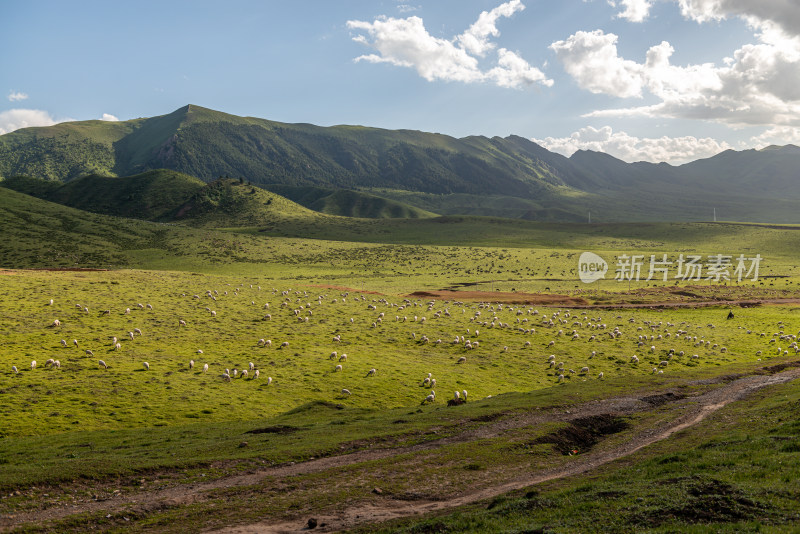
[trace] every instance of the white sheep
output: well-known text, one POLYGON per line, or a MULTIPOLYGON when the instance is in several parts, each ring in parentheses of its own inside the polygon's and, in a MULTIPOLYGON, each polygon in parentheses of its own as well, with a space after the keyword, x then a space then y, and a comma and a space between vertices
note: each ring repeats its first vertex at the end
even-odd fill
POLYGON ((342 395, 349 396, 351 395, 351 392, 347 389, 345 388, 341 390, 342 395))
POLYGON ((256 369, 254 372, 253 379, 258 379, 260 375, 260 370, 256 369))
POLYGON ((61 342, 62 347, 65 347, 66 348, 68 344, 67 344, 66 340, 62 339, 61 342))
POLYGON ((248 375, 248 370, 242 370, 241 375, 241 379, 243 379, 247 377, 248 375))
POLYGON ((431 389, 431 393, 423 400, 423 404, 427 402, 429 402, 431 403, 435 401, 435 391, 431 389))
POLYGON ((209 366, 207 362, 205 365, 204 363, 203 369, 203 373, 207 373, 209 366))
POLYGON ((339 361, 346 361, 347 359, 347 354, 344 353, 339 357, 339 361))
POLYGON ((195 362, 192 358, 189 363, 189 368, 190 370, 194 368, 195 362))
POLYGON ((375 376, 377 372, 377 371, 374 367, 367 372, 367 376, 375 376))
POLYGON ((93 352, 89 349, 86 349, 85 352, 85 354, 93 357, 94 356, 93 352))
POLYGON ((430 383, 430 387, 433 388, 434 388, 436 383, 436 379, 435 378, 431 378, 430 383))
POLYGON ((144 361, 146 362, 143 362, 143 366, 145 370, 149 370, 150 366, 148 362, 144 361))
POLYGON ((457 360, 457 364, 465 363, 466 361, 466 357, 462 356, 457 360))
POLYGON ((98 363, 99 366, 105 368, 103 369, 108 369, 108 365, 103 360, 99 360, 98 363))
POLYGON ((182 326, 187 326, 187 324, 185 320, 181 319, 179 321, 179 327, 182 326))
POLYGON ((54 368, 61 368, 61 362, 58 360, 54 360, 54 368))
POLYGON ((272 377, 268 377, 267 380, 267 385, 270 385, 271 384, 273 380, 272 377))
POLYGON ((341 364, 337 365, 336 365, 334 369, 334 372, 341 371, 343 368, 341 364))
POLYGON ((51 327, 57 327, 61 326, 61 324, 60 320, 56 319, 55 319, 51 325, 51 327))
POLYGON ((280 346, 281 349, 289 347, 289 343, 288 341, 284 341, 280 346))
POLYGON ((121 343, 117 342, 114 347, 116 351, 117 350, 121 350, 121 343))
POLYGON ((79 344, 77 339, 73 339, 73 343, 77 348, 79 345, 79 344))
POLYGON ((14 365, 12 365, 12 369, 11 367, 13 373, 18 374, 19 372, 18 368, 14 365))
POLYGON ((142 335, 142 331, 138 328, 134 328, 133 332, 136 334, 141 335, 142 335))
POLYGON ((255 369, 255 366, 253 362, 249 362, 249 368, 251 371, 255 369))
POLYGON ((604 377, 604 373, 602 372, 601 371, 598 375, 598 379, 603 379, 604 377))
POLYGON ((585 374, 589 372, 589 367, 587 366, 585 366, 580 369, 580 373, 585 374))

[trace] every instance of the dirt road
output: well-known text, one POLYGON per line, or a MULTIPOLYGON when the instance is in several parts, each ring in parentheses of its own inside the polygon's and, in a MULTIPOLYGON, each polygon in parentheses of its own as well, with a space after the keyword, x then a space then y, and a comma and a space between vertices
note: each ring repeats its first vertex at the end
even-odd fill
MULTIPOLYGON (((622 416, 645 409, 654 402, 673 402, 681 414, 661 427, 634 434, 626 443, 610 450, 592 451, 570 458, 570 462, 560 467, 526 473, 504 483, 470 491, 442 500, 396 500, 388 497, 375 504, 359 503, 350 507, 344 506, 334 515, 321 515, 316 517, 320 525, 316 530, 326 532, 448 509, 486 499, 549 480, 581 474, 607 463, 626 456, 700 422, 709 415, 756 390, 800 378, 800 367, 764 369, 764 373, 739 377, 702 395, 685 398, 667 393, 642 397, 616 397, 573 406, 565 412, 562 407, 515 415, 472 428, 452 436, 412 446, 369 449, 347 454, 316 459, 311 461, 268 468, 245 474, 226 477, 206 483, 185 485, 112 497, 101 501, 88 500, 0 518, 0 531, 6 531, 16 526, 65 518, 76 514, 102 512, 112 514, 133 510, 146 513, 168 506, 189 504, 206 500, 213 490, 252 486, 270 477, 278 479, 295 475, 331 470, 364 462, 428 450, 447 445, 494 437, 512 429, 544 422, 569 421, 606 414, 622 416)), ((278 519, 247 525, 231 526, 215 532, 228 534, 296 532, 306 527, 306 518, 292 520, 278 519)))

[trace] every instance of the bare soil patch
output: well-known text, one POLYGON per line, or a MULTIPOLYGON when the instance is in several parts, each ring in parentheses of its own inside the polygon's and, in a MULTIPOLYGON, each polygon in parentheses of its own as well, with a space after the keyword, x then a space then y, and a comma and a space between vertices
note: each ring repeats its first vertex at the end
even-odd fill
POLYGON ((408 295, 407 298, 430 298, 440 300, 476 301, 515 304, 545 305, 564 306, 584 306, 590 304, 585 299, 568 295, 552 294, 536 294, 517 292, 465 291, 439 290, 425 290, 423 291, 416 291, 408 295))
POLYGON ((687 395, 680 394, 676 394, 672 392, 668 392, 663 394, 659 394, 642 397, 639 399, 653 406, 660 406, 667 403, 672 402, 683 399, 687 395))
POLYGON ((586 453, 605 436, 621 432, 629 428, 629 424, 623 419, 614 414, 601 414, 596 416, 581 417, 570 422, 569 426, 542 437, 528 442, 532 445, 543 443, 552 444, 554 449, 563 455, 574 455, 586 453))

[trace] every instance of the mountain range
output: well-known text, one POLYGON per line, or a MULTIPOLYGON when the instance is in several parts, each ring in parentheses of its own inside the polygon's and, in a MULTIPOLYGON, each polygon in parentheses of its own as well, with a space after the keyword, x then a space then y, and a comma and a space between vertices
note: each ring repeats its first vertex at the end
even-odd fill
MULTIPOLYGON (((519 136, 495 137, 472 136, 459 139, 442 134, 352 126, 321 127, 309 124, 290 124, 227 114, 189 104, 167 115, 116 122, 90 121, 62 123, 49 127, 25 128, 0 136, 0 178, 24 176, 65 184, 85 176, 126 177, 161 169, 175 171, 180 178, 165 182, 162 175, 153 202, 160 196, 170 208, 196 188, 222 177, 232 177, 284 196, 316 211, 349 216, 431 216, 435 214, 490 215, 537 220, 615 222, 622 221, 711 220, 714 215, 724 220, 800 223, 800 214, 793 207, 800 198, 800 147, 790 145, 759 150, 727 151, 713 157, 677 166, 642 162, 630 164, 601 152, 579 151, 567 158, 519 136)), ((58 201, 54 188, 39 184, 52 199, 58 201)), ((87 199, 88 195, 62 190, 61 195, 87 199)))

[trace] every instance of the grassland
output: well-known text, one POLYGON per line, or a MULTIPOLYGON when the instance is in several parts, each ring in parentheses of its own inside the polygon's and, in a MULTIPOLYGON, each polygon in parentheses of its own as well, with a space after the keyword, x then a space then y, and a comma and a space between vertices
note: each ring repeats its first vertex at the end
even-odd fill
MULTIPOLYGON (((271 224, 219 229, 215 218, 197 217, 191 225, 160 224, 88 214, 0 188, 0 208, 8 238, 1 242, 0 298, 4 304, 0 330, 0 529, 61 532, 108 531, 187 531, 269 521, 299 527, 312 514, 335 519, 341 527, 375 530, 375 523, 393 516, 376 513, 368 524, 347 516, 348 511, 389 509, 403 503, 455 503, 462 493, 489 491, 513 477, 586 461, 654 432, 701 406, 701 399, 746 377, 770 374, 796 362, 793 336, 799 331, 797 228, 739 224, 566 225, 472 217, 395 220, 348 219, 318 214, 306 218, 278 210, 271 224), (596 287, 577 280, 577 258, 583 250, 593 250, 610 261, 622 253, 762 254, 761 279, 734 284, 601 281, 596 287), (576 304, 547 306, 536 302, 548 293, 599 305, 718 302, 717 306, 691 308, 579 308, 576 304), (570 411, 587 417, 608 416, 609 427, 586 441, 565 431, 576 426, 570 411), (425 402, 427 373, 437 380, 435 402, 425 402), (506 302, 481 304, 470 292, 493 294, 506 302), (445 402, 465 389, 468 403, 448 408, 445 402), (736 301, 777 300, 785 302, 740 308, 736 301), (225 381, 222 372, 248 369, 250 376, 225 381), (105 268, 101 271, 31 270, 26 268, 105 268), (442 289, 450 296, 434 301, 423 293, 442 289), (659 404, 640 401, 660 395, 673 400, 659 404), (48 358, 60 360, 60 369, 43 368, 48 358), (548 365, 552 353, 563 370, 548 365), (731 306, 737 317, 724 319, 731 306)), ((797 475, 797 383, 787 382, 735 400, 682 432, 592 470, 537 484, 535 488, 451 510, 443 505, 432 519, 392 522, 386 531, 439 532, 552 530, 556 532, 791 531, 798 526, 798 495, 791 482, 797 475)))

